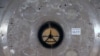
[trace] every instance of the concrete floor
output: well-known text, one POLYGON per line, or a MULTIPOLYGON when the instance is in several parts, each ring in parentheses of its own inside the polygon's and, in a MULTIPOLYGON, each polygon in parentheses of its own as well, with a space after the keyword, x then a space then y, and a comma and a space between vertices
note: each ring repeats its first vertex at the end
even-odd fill
POLYGON ((4 8, 0 8, 0 20, 1 26, 0 31, 1 35, 0 44, 0 56, 100 56, 100 33, 99 29, 100 25, 99 20, 100 22, 100 1, 98 0, 12 0, 14 1, 9 0, 8 2, 4 2, 5 1, 1 0, 2 2, 0 2, 1 6, 1 7, 5 7, 4 8), (38 31, 40 26, 47 21, 54 21, 60 24, 64 31, 64 39, 60 46, 54 49, 48 49, 42 46, 40 42, 38 41, 37 34, 38 31), (79 31, 78 33, 74 33, 72 32, 73 28, 76 29, 77 29, 78 27, 79 31))

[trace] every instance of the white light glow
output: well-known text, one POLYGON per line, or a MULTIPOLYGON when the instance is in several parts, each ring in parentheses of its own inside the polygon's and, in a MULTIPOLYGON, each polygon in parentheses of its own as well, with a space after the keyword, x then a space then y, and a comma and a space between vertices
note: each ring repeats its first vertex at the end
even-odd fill
POLYGON ((3 49, 7 49, 8 47, 9 46, 4 46, 3 49))
POLYGON ((97 24, 94 28, 95 37, 97 37, 95 38, 100 38, 100 37, 98 37, 98 35, 100 32, 100 26, 98 25, 97 24))
POLYGON ((9 51, 13 54, 15 54, 15 50, 13 49, 12 49, 9 51))
POLYGON ((61 13, 56 13, 57 15, 61 15, 61 13))
POLYGON ((0 29, 1 32, 3 33, 7 32, 7 25, 5 24, 3 24, 0 29))

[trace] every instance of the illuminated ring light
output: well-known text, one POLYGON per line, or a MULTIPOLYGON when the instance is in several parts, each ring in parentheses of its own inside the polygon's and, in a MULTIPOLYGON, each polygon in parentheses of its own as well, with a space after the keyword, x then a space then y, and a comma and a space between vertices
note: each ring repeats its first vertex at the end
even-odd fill
POLYGON ((54 48, 58 47, 61 43, 63 39, 63 35, 64 35, 63 31, 61 27, 58 23, 51 21, 47 21, 49 22, 44 23, 40 28, 38 32, 38 38, 40 42, 44 47, 49 48, 54 48))

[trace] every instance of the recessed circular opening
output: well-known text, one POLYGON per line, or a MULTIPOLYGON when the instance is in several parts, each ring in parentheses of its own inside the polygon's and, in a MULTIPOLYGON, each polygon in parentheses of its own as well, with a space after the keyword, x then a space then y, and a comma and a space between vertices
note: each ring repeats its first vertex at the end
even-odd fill
POLYGON ((51 21, 47 21, 49 22, 44 23, 40 28, 38 32, 38 38, 40 42, 44 47, 49 48, 53 48, 58 47, 61 43, 63 39, 63 34, 64 36, 63 31, 61 27, 58 23, 51 21))

